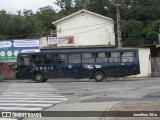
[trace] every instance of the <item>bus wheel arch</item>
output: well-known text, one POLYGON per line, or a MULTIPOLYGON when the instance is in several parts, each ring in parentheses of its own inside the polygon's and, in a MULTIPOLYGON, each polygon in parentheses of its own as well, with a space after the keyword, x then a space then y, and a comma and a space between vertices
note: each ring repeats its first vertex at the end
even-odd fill
POLYGON ((94 78, 96 82, 102 82, 105 78, 105 73, 103 71, 99 70, 97 71, 95 71, 93 75, 93 79, 94 78))
POLYGON ((40 82, 38 83, 43 82, 44 78, 44 76, 42 72, 36 72, 35 74, 34 72, 33 79, 35 82, 40 82))

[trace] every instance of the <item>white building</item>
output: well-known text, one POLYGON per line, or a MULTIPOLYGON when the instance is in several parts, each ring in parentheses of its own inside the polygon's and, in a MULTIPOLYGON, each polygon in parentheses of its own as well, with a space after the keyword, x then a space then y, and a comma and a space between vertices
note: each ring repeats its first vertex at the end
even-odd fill
POLYGON ((138 75, 136 76, 139 77, 151 77, 151 57, 150 48, 139 48, 139 54, 140 68, 140 72, 142 72, 138 75))
MULTIPOLYGON (((53 24, 57 27, 57 37, 66 37, 70 36, 74 38, 74 42, 73 42, 68 45, 79 46, 92 45, 115 46, 115 40, 114 25, 114 21, 110 18, 85 10, 82 10, 75 13, 63 18, 52 23, 53 24)), ((60 43, 62 44, 58 44, 58 46, 66 46, 69 44, 65 43, 60 43)))
POLYGON ((151 77, 151 55, 150 48, 138 48, 139 52, 139 56, 140 70, 140 74, 136 75, 128 76, 131 77, 135 77, 139 78, 143 77, 141 78, 146 77, 151 77))

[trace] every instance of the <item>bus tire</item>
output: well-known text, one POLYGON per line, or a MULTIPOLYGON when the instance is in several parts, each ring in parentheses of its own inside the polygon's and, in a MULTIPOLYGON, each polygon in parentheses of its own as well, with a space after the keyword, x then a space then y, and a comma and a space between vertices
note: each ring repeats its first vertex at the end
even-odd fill
POLYGON ((105 76, 103 72, 99 71, 98 71, 94 73, 94 78, 96 82, 102 82, 104 80, 105 76))
POLYGON ((42 82, 43 82, 44 78, 43 74, 41 73, 35 73, 34 77, 34 81, 39 83, 42 82))

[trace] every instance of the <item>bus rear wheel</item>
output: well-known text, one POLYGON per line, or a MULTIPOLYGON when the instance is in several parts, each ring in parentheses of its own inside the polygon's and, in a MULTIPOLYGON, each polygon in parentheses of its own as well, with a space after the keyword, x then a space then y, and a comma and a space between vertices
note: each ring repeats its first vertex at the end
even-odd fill
POLYGON ((43 74, 41 73, 36 73, 34 76, 34 81, 39 83, 42 82, 43 82, 44 78, 43 74))
POLYGON ((105 77, 103 72, 99 71, 98 71, 94 73, 94 78, 96 82, 100 82, 104 80, 104 76, 105 77))

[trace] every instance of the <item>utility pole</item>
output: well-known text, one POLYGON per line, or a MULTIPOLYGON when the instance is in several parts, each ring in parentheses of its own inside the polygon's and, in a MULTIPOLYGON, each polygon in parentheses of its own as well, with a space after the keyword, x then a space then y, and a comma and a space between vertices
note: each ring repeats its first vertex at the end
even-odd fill
POLYGON ((159 40, 159 45, 160 43, 160 26, 159 28, 159 32, 158 36, 159 40))
POLYGON ((118 47, 121 48, 122 46, 122 42, 121 31, 120 18, 120 7, 124 2, 126 0, 110 0, 108 1, 116 7, 117 21, 117 33, 118 47))
POLYGON ((117 17, 117 33, 118 47, 121 48, 122 46, 122 41, 121 32, 120 19, 120 5, 118 3, 116 7, 117 17))

